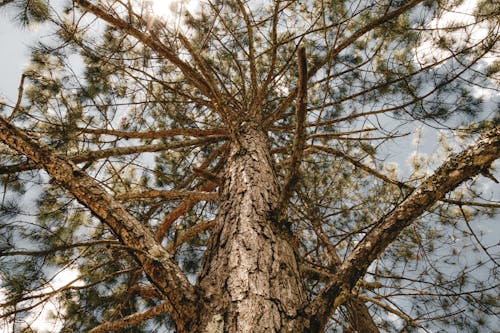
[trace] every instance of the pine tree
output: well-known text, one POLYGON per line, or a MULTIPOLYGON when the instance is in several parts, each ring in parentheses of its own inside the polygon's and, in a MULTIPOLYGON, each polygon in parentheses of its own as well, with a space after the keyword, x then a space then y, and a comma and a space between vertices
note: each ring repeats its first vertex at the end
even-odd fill
POLYGON ((154 2, 74 0, 63 5, 42 0, 12 1, 0 1, 0 9, 14 10, 21 24, 43 23, 52 28, 50 41, 32 47, 30 65, 22 75, 17 102, 2 102, 0 120, 2 202, 0 221, 0 315, 7 331, 36 332, 35 322, 42 306, 52 307, 57 332, 382 332, 493 331, 498 321, 498 256, 473 223, 494 215, 500 205, 485 188, 496 182, 493 163, 500 155, 500 129, 494 103, 498 101, 498 75, 499 5, 494 1, 479 1, 469 15, 453 16, 467 5, 459 1, 202 1, 196 10, 186 10, 184 1, 171 6, 175 14, 167 18, 156 14, 154 2), (439 150, 431 156, 412 154, 411 170, 397 167, 390 154, 391 146, 408 144, 408 135, 419 126, 439 132, 439 150), (54 289, 54 280, 68 272, 76 276, 54 289))

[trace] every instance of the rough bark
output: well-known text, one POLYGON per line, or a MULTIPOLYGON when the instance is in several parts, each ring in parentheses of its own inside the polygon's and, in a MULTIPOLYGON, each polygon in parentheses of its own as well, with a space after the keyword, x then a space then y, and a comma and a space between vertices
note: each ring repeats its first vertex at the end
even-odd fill
POLYGON ((211 332, 210 329, 223 329, 219 332, 302 332, 307 330, 308 322, 301 314, 300 308, 304 306, 306 299, 293 248, 281 235, 287 231, 277 225, 271 214, 277 203, 279 195, 278 187, 271 161, 265 134, 257 129, 247 126, 241 130, 238 143, 233 143, 223 177, 220 193, 220 208, 199 279, 199 285, 205 301, 211 312, 203 314, 197 332, 211 332))
POLYGON ((355 296, 353 296, 347 301, 345 305, 348 310, 348 317, 349 321, 355 332, 364 333, 378 333, 379 331, 378 327, 375 324, 374 320, 369 312, 368 308, 364 302, 355 296))

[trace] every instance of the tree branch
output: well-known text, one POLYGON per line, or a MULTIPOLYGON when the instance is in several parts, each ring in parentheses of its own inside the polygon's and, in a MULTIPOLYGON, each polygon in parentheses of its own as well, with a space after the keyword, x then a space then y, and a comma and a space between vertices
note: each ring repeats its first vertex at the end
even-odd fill
POLYGON ((297 53, 298 59, 298 68, 299 76, 297 90, 298 88, 296 111, 296 119, 294 139, 291 158, 287 175, 285 177, 284 184, 276 209, 276 218, 279 219, 285 209, 298 181, 299 175, 299 169, 303 154, 306 138, 306 132, 305 127, 307 108, 307 83, 308 77, 306 53, 304 47, 299 48, 297 53))
MULTIPOLYGON (((65 158, 76 164, 89 161, 93 161, 110 157, 137 154, 147 152, 156 152, 171 149, 175 149, 212 143, 220 140, 224 137, 218 136, 208 136, 202 138, 196 139, 170 142, 166 143, 145 145, 137 146, 119 147, 86 152, 67 156, 65 158)), ((29 163, 1 166, 0 167, 0 174, 7 174, 36 169, 44 167, 35 162, 27 162, 29 163)))
POLYGON ((212 135, 228 135, 227 131, 223 129, 205 129, 185 128, 171 129, 159 131, 137 132, 129 132, 116 130, 106 129, 77 128, 77 130, 82 133, 111 135, 123 138, 158 139, 165 138, 175 136, 183 136, 204 137, 212 135))
POLYGON ((338 269, 333 278, 310 304, 306 310, 311 319, 312 325, 319 329, 323 327, 337 305, 343 301, 342 295, 351 290, 365 273, 370 264, 395 240, 405 227, 411 224, 426 210, 463 182, 475 176, 488 169, 493 162, 500 157, 500 127, 496 127, 486 132, 474 145, 449 159, 419 186, 401 203, 389 213, 380 219, 358 244, 338 269))
POLYGON ((112 331, 127 327, 135 326, 145 321, 158 315, 166 313, 171 311, 170 306, 166 303, 161 303, 147 310, 124 317, 119 320, 111 322, 106 322, 90 330, 89 333, 103 333, 108 331, 112 331))
POLYGON ((187 230, 177 239, 167 247, 167 251, 171 253, 174 253, 177 247, 178 247, 188 240, 200 233, 204 231, 212 228, 215 224, 215 220, 211 220, 196 225, 187 230))
MULTIPOLYGON (((379 333, 379 330, 374 321, 366 305, 362 300, 358 299, 357 295, 352 294, 346 303, 346 307, 349 313, 348 317, 351 325, 357 332, 370 333, 379 333)), ((312 216, 311 221, 319 242, 323 245, 323 251, 327 259, 329 267, 334 271, 341 265, 341 260, 334 245, 330 241, 327 235, 323 231, 321 225, 321 221, 314 216, 312 216)))
POLYGON ((179 332, 188 332, 190 323, 194 317, 199 304, 194 288, 168 252, 155 241, 150 231, 129 213, 109 194, 101 187, 97 181, 86 174, 67 158, 57 153, 53 149, 41 142, 37 142, 21 130, 15 127, 4 118, 0 116, 0 141, 27 157, 37 164, 42 166, 47 172, 51 176, 72 194, 83 205, 108 226, 124 245, 132 249, 131 253, 143 268, 149 280, 156 286, 170 306, 171 314, 179 332))
POLYGON ((191 199, 201 201, 213 201, 217 200, 218 196, 217 192, 200 191, 172 190, 148 190, 150 191, 131 192, 115 195, 115 200, 131 200, 138 199, 138 200, 154 198, 161 198, 171 200, 187 199, 191 199))
MULTIPOLYGON (((167 59, 178 68, 179 68, 189 82, 199 89, 204 95, 213 101, 217 101, 217 96, 206 81, 201 74, 196 71, 192 66, 178 57, 175 53, 170 50, 153 34, 141 31, 134 27, 129 23, 109 13, 99 6, 93 4, 87 0, 74 0, 74 3, 103 20, 107 23, 119 29, 136 38, 142 43, 150 48, 161 56, 167 59)), ((220 111, 215 105, 214 109, 220 111)), ((220 115, 224 117, 224 114, 220 115)))
MULTIPOLYGON (((309 78, 313 77, 324 65, 349 46, 360 37, 377 27, 395 18, 416 6, 424 0, 413 0, 398 8, 370 22, 356 31, 336 47, 328 52, 309 72, 309 78)), ((266 127, 272 125, 275 120, 279 119, 282 113, 288 108, 294 97, 298 93, 297 88, 293 88, 285 100, 275 112, 271 114, 265 122, 266 127)))
MULTIPOLYGON (((353 157, 339 150, 332 148, 324 146, 316 145, 312 145, 306 150, 309 154, 319 150, 330 154, 338 156, 343 158, 358 168, 388 183, 398 186, 398 187, 408 189, 412 191, 416 188, 403 182, 392 179, 378 171, 362 163, 353 157)), ((445 198, 441 198, 440 201, 455 205, 462 206, 472 206, 490 208, 500 208, 500 204, 491 202, 481 202, 465 201, 453 199, 445 198)))

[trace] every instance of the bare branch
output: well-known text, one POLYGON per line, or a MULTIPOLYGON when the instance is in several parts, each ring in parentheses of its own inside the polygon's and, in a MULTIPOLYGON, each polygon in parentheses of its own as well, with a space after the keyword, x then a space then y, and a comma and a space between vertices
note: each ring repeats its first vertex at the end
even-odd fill
POLYGON ((24 90, 24 83, 26 76, 27 75, 23 73, 21 76, 21 78, 18 89, 18 94, 16 104, 13 109, 11 113, 8 117, 7 119, 10 121, 15 117, 16 113, 20 110, 21 106, 22 99, 24 90))
MULTIPOLYGON (((176 208, 166 216, 158 228, 155 234, 155 238, 157 241, 161 241, 167 231, 174 222, 181 216, 187 212, 196 204, 200 201, 198 198, 192 198, 190 197, 183 202, 176 208)), ((209 183, 201 187, 200 190, 201 191, 209 192, 214 190, 218 185, 213 182, 209 182, 209 183)))
POLYGON ((255 56, 254 39, 252 25, 250 19, 246 10, 243 3, 239 0, 237 2, 241 13, 244 19, 246 27, 248 39, 248 52, 250 69, 250 74, 252 86, 253 93, 257 96, 258 89, 257 76, 257 72, 255 64, 255 56))
POLYGON ((360 294, 356 296, 361 300, 365 302, 369 302, 377 305, 387 311, 396 315, 407 322, 409 324, 415 327, 421 327, 421 325, 409 316, 402 312, 376 299, 368 297, 368 296, 360 294))
POLYGON ((170 244, 167 248, 167 251, 171 253, 175 252, 176 248, 178 247, 188 240, 200 233, 207 230, 212 228, 215 224, 215 220, 211 220, 206 222, 198 224, 192 227, 186 231, 177 239, 176 239, 175 243, 170 244))

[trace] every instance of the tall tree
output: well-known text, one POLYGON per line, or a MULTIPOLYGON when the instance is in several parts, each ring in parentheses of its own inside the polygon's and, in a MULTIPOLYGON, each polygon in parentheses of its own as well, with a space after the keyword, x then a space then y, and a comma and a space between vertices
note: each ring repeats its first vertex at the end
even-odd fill
POLYGON ((155 1, 77 1, 61 4, 37 0, 0 2, 0 7, 15 7, 22 24, 46 22, 52 38, 32 49, 31 63, 20 79, 18 101, 2 103, 0 122, 2 199, 0 227, 1 316, 13 331, 35 332, 33 315, 44 305, 57 303, 53 315, 59 332, 347 332, 430 332, 453 329, 483 332, 494 328, 498 306, 498 253, 483 240, 474 221, 494 214, 499 205, 484 188, 496 181, 491 164, 500 156, 500 132, 494 102, 498 100, 498 55, 499 7, 495 1, 477 1, 476 8, 452 20, 450 14, 462 11, 467 4, 454 1, 201 1, 189 12, 184 2, 172 3, 170 17, 158 15, 155 1), (419 125, 441 129, 441 150, 430 158, 413 153, 411 169, 398 169, 389 152, 395 144, 408 144, 407 131, 419 125), (76 277, 55 288, 52 281, 65 272, 74 272, 76 277))

